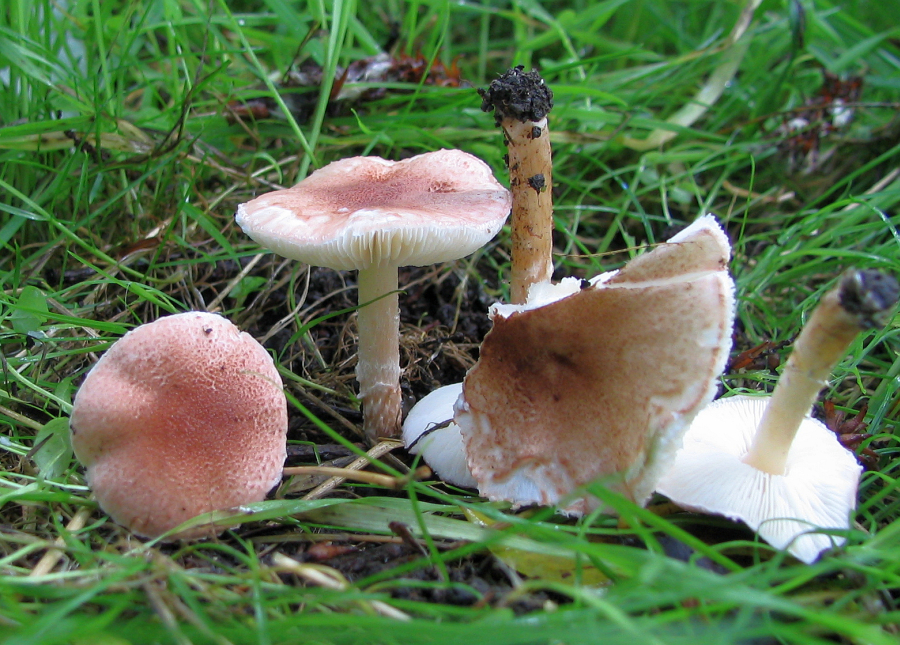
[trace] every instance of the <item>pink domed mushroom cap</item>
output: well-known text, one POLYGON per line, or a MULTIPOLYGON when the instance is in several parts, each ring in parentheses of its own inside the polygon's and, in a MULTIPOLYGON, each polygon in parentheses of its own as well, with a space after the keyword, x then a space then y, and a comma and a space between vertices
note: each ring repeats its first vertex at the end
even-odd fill
MULTIPOLYGON (((119 523, 144 536, 155 537, 201 513, 262 500, 279 481, 286 454, 287 408, 279 374, 269 354, 252 338, 221 316, 198 311, 169 316, 131 330, 111 347, 89 373, 76 396, 70 424, 74 452, 87 469, 87 479, 104 511, 119 523)), ((217 534, 215 527, 203 526, 173 537, 190 538, 217 534)))
POLYGON ((452 260, 471 254, 495 236, 507 218, 510 208, 510 193, 495 179, 489 166, 478 158, 458 150, 438 150, 396 162, 374 157, 354 157, 336 161, 318 170, 292 188, 268 193, 238 207, 236 221, 248 235, 261 245, 285 257, 335 269, 360 269, 381 265, 399 266, 414 265, 419 266, 452 260))

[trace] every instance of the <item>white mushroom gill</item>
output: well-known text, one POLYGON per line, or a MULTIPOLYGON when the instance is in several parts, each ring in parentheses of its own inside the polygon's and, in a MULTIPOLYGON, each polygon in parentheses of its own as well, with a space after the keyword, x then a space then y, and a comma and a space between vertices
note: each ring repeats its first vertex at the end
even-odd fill
POLYGON ((820 422, 809 417, 813 403, 835 365, 861 329, 875 326, 897 300, 897 283, 891 278, 874 271, 847 271, 836 288, 826 294, 797 339, 793 351, 771 398, 737 396, 717 401, 700 412, 685 435, 683 446, 656 489, 682 507, 743 521, 776 549, 785 549, 804 562, 812 563, 826 547, 843 544, 845 538, 815 531, 821 528, 845 531, 856 502, 856 494, 861 468, 852 454, 841 446, 834 434, 820 422))
POLYGON ((716 401, 700 411, 688 430, 673 465, 661 478, 656 490, 684 508, 703 513, 718 514, 744 523, 777 549, 785 549, 803 562, 812 563, 822 550, 844 543, 844 538, 816 531, 821 528, 847 530, 849 513, 855 508, 857 484, 861 468, 853 455, 841 446, 835 435, 817 420, 806 416, 796 429, 796 438, 787 456, 783 474, 773 475, 747 464, 746 457, 770 397, 735 396, 716 401))

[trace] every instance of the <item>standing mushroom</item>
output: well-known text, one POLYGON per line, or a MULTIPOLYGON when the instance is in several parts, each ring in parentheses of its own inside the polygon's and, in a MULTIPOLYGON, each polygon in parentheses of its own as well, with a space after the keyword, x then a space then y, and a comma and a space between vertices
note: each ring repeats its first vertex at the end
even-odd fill
POLYGON ((513 305, 526 303, 531 285, 550 281, 553 270, 552 258, 553 232, 552 171, 551 149, 547 115, 553 105, 551 91, 537 71, 524 72, 521 65, 509 70, 491 83, 486 90, 478 90, 483 99, 482 111, 494 111, 496 122, 502 129, 506 145, 512 197, 510 301, 513 305))
POLYGON ((438 423, 448 417, 446 399, 453 396, 452 386, 441 388, 415 406, 403 428, 408 445, 431 427, 433 431, 417 440, 426 461, 455 484, 470 485, 458 466, 462 453, 481 495, 518 504, 561 504, 567 512, 582 512, 596 506, 595 498, 570 498, 576 489, 598 478, 638 503, 644 503, 677 447, 682 432, 699 409, 711 399, 728 353, 733 315, 733 284, 727 270, 731 246, 712 216, 705 216, 655 250, 636 258, 619 271, 604 274, 589 282, 567 277, 557 285, 542 283, 531 288, 527 305, 493 305, 491 312, 495 325, 482 344, 480 360, 467 374, 452 424, 438 423))
MULTIPOLYGON (((286 455, 287 407, 279 374, 269 354, 253 338, 219 315, 201 312, 191 312, 166 317, 133 329, 112 345, 88 374, 76 395, 70 421, 73 450, 86 469, 87 480, 102 508, 117 522, 139 535, 155 538, 198 514, 262 500, 280 480, 286 455)), ((184 539, 216 535, 220 530, 206 524, 171 537, 184 539)))
POLYGON ((875 271, 850 270, 842 276, 836 288, 827 293, 795 341, 794 348, 771 397, 736 396, 718 401, 701 411, 685 435, 684 444, 671 467, 660 480, 657 490, 682 507, 742 521, 777 549, 786 549, 805 563, 812 563, 825 548, 844 542, 843 538, 808 532, 817 528, 848 529, 850 512, 855 508, 860 467, 854 456, 841 446, 833 432, 809 416, 812 406, 835 365, 860 330, 880 325, 880 318, 895 304, 899 293, 895 280, 875 271))
POLYGON ((268 193, 238 207, 236 221, 255 242, 287 258, 336 269, 359 269, 359 304, 358 322, 359 338, 357 372, 364 415, 364 430, 371 441, 378 436, 399 436, 401 411, 399 349, 398 266, 424 265, 458 259, 474 252, 496 235, 509 213, 510 201, 509 192, 498 183, 487 165, 466 152, 442 150, 394 162, 375 157, 357 157, 337 161, 321 168, 290 189, 268 193))

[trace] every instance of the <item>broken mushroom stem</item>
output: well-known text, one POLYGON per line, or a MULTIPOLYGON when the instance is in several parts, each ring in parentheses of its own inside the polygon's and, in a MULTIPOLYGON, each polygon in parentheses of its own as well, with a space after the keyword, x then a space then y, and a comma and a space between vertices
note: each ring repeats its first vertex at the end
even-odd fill
POLYGON ((834 367, 860 331, 880 325, 880 319, 898 300, 898 286, 894 278, 873 270, 851 270, 844 273, 836 287, 826 294, 795 341, 793 350, 768 404, 744 463, 771 474, 780 475, 784 473, 789 450, 802 419, 808 415, 820 391, 826 384, 834 367))
POLYGON ((552 93, 536 70, 524 74, 522 65, 508 71, 490 84, 487 90, 478 90, 483 99, 482 111, 494 111, 497 124, 502 128, 508 151, 508 164, 512 197, 510 298, 513 305, 526 303, 530 285, 549 281, 553 272, 552 255, 553 213, 552 192, 552 160, 547 115, 552 106, 552 93))

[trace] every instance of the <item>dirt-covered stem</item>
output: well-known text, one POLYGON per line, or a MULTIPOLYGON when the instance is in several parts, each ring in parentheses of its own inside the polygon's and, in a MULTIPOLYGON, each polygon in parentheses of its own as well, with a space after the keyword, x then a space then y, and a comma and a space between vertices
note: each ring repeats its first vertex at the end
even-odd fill
POLYGON ((508 151, 508 163, 512 196, 510 297, 513 304, 525 303, 531 284, 549 281, 553 272, 552 253, 553 216, 551 147, 546 115, 552 107, 552 93, 536 71, 524 73, 521 66, 510 70, 492 83, 487 90, 479 90, 483 100, 482 108, 486 111, 494 110, 496 120, 503 132, 508 151))

